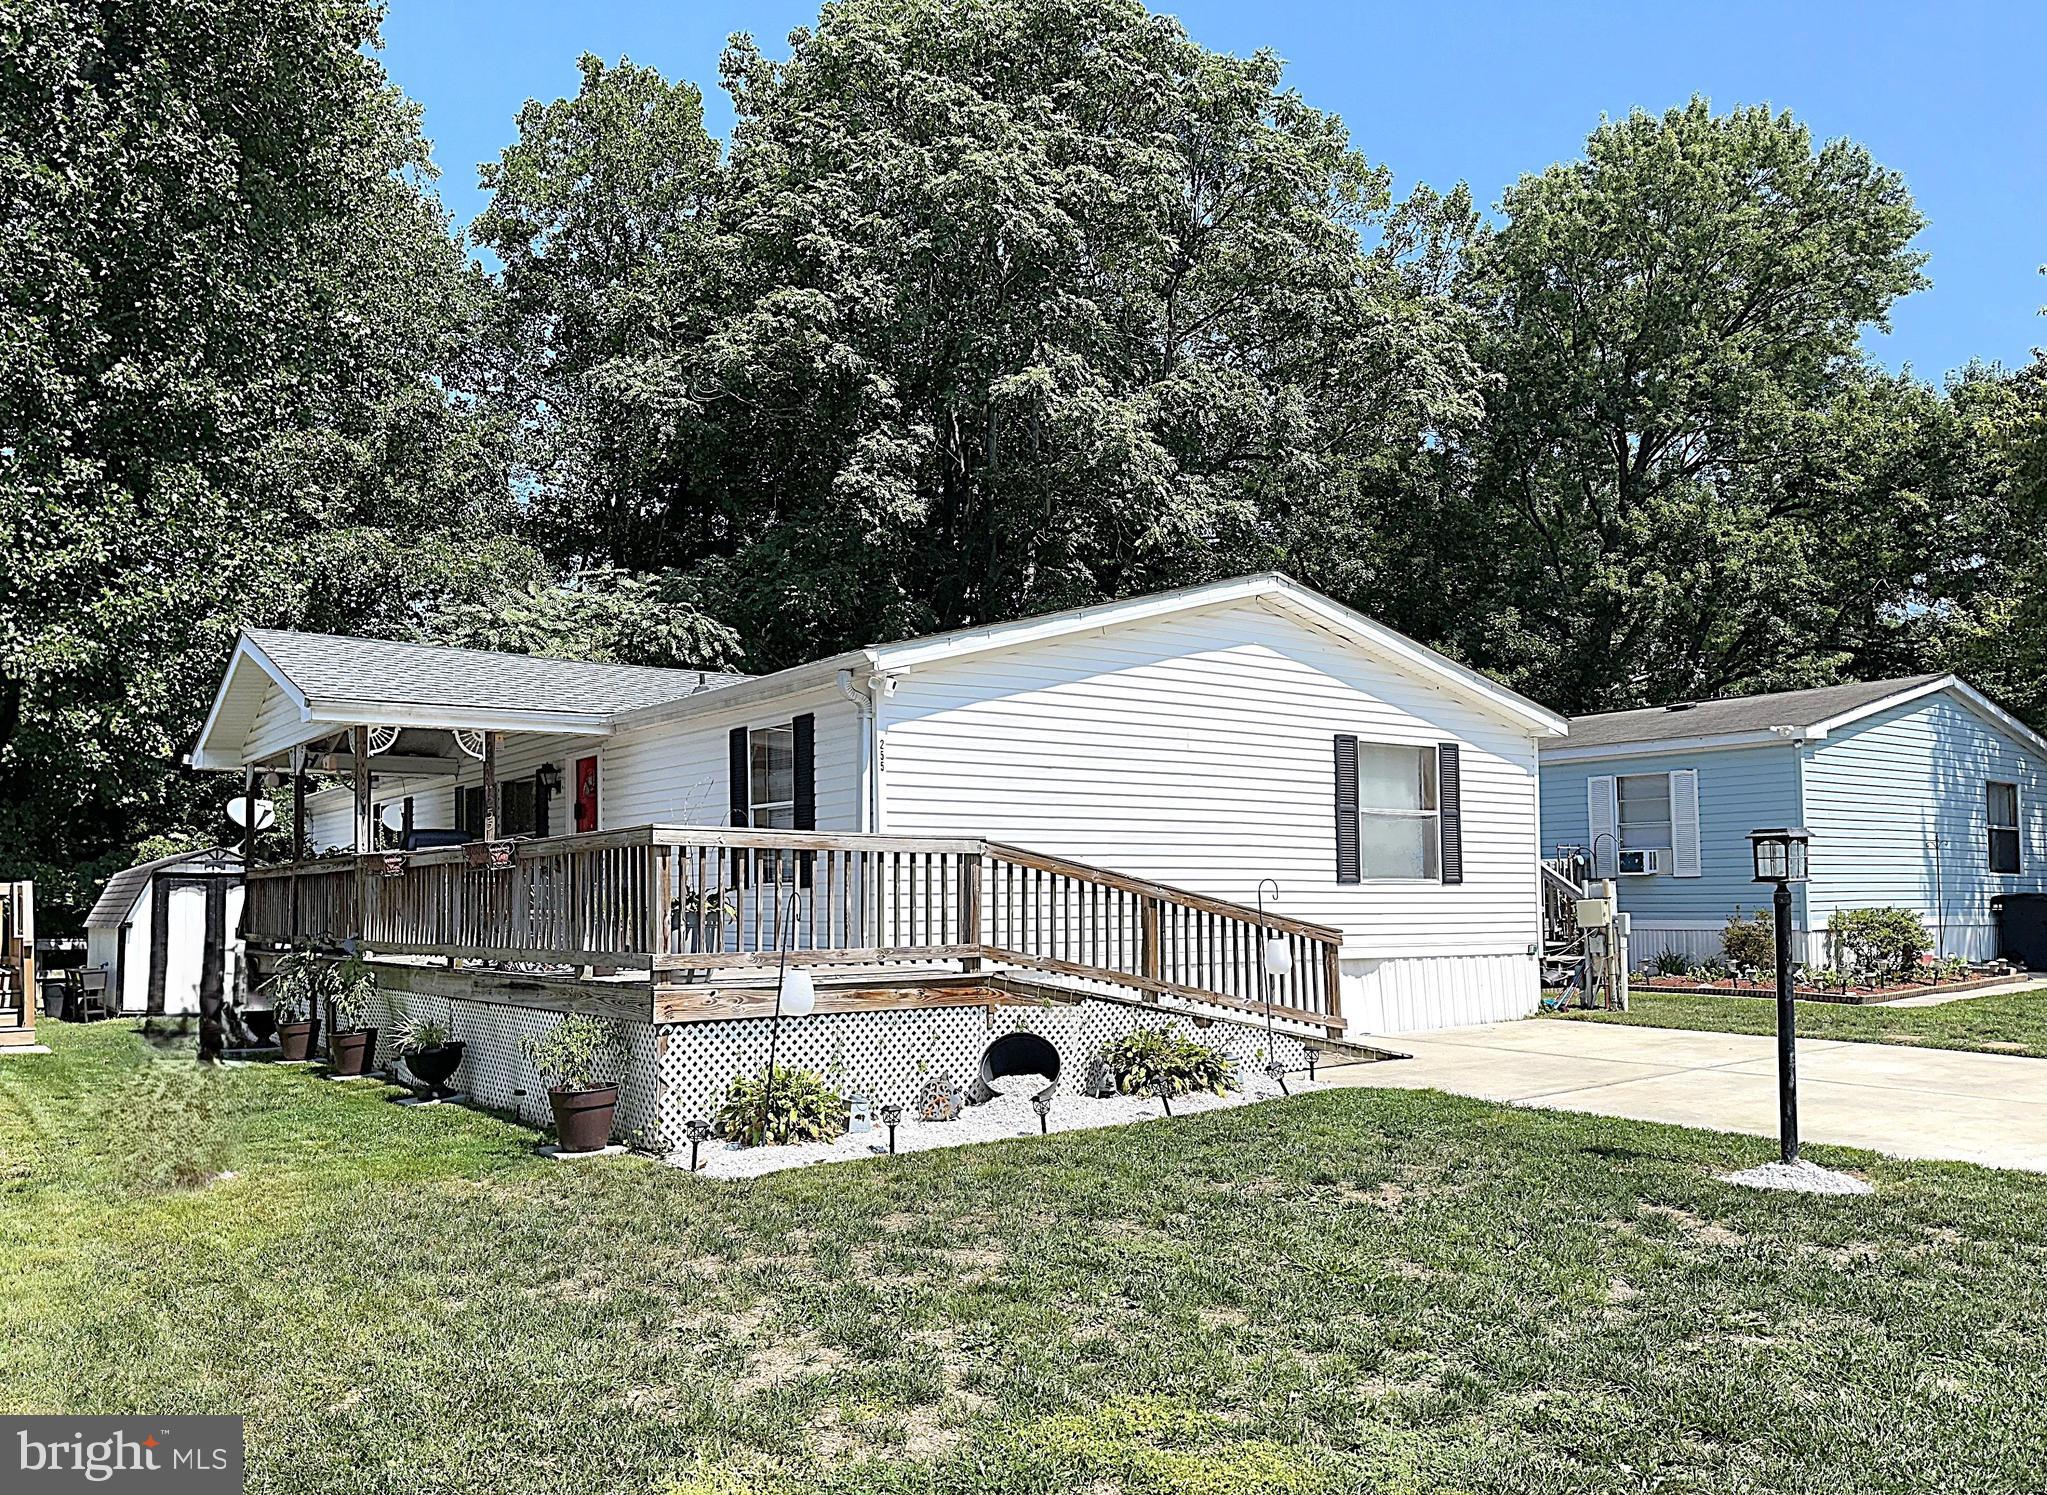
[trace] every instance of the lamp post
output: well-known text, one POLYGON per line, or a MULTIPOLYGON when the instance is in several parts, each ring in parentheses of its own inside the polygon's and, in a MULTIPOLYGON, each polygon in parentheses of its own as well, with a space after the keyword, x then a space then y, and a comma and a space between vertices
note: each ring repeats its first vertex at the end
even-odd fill
POLYGON ((1792 903, 1791 884, 1807 882, 1809 833, 1803 828, 1754 829, 1750 834, 1755 882, 1774 884, 1773 913, 1776 965, 1777 1046, 1780 1113, 1780 1154, 1785 1163, 1797 1162, 1799 1151, 1795 1054, 1795 1024, 1790 937, 1792 903))
POLYGON ((1288 1094, 1283 1067, 1277 1056, 1272 1007, 1272 990, 1275 982, 1290 973, 1293 963, 1291 950, 1286 941, 1273 935, 1265 920, 1265 888, 1270 884, 1274 903, 1280 898, 1280 888, 1275 879, 1267 878, 1260 881, 1257 891, 1258 909, 1262 948, 1261 952, 1267 1044, 1268 1074, 1279 1083, 1283 1094, 1288 1094))

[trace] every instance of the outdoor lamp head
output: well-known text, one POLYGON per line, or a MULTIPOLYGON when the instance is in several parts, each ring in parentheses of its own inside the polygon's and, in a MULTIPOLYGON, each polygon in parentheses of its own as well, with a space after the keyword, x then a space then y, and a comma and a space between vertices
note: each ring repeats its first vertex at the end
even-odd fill
POLYGON ((780 989, 781 1004, 784 1014, 797 1017, 807 1016, 814 1010, 816 1002, 816 990, 814 981, 809 972, 801 967, 791 967, 783 976, 780 989))
POLYGON ((1803 828, 1768 828, 1751 831, 1749 838, 1752 844, 1753 880, 1766 883, 1802 883, 1808 881, 1808 855, 1809 833, 1803 828))
POLYGON ((1283 977, 1290 973, 1293 967, 1293 957, 1287 941, 1274 936, 1266 941, 1263 960, 1265 972, 1274 977, 1283 977))

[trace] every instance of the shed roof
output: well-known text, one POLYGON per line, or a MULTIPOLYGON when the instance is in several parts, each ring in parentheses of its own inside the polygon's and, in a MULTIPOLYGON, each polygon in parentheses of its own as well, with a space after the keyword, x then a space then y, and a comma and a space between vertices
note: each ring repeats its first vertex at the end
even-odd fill
POLYGON ((190 870, 195 871, 239 872, 241 864, 240 854, 228 848, 216 847, 176 853, 132 866, 113 875, 107 882, 85 921, 88 928, 117 928, 126 921, 135 904, 158 872, 183 863, 205 863, 190 870))
POLYGON ((1666 706, 1571 717, 1568 736, 1554 744, 1559 749, 1574 749, 1767 732, 1782 728, 1807 731, 1846 715, 1933 687, 1953 677, 1935 673, 1790 691, 1677 703, 1666 706))

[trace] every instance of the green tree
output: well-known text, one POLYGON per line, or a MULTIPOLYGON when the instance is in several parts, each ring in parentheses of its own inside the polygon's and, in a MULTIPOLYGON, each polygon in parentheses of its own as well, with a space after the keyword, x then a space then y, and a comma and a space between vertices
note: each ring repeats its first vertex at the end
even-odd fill
POLYGON ((503 259, 514 300, 544 316, 570 296, 601 307, 530 371, 541 405, 578 427, 555 443, 579 475, 551 488, 563 552, 640 571, 685 568, 764 665, 854 641, 1011 615, 1265 564, 1280 556, 1309 501, 1323 512, 1410 459, 1438 421, 1475 414, 1475 375, 1444 302, 1418 288, 1416 267, 1372 246, 1393 220, 1385 173, 1355 153, 1341 124, 1285 90, 1275 58, 1217 56, 1132 0, 846 0, 829 5, 778 64, 738 37, 721 64, 738 115, 727 168, 713 181, 694 94, 633 68, 587 64, 579 98, 522 114, 520 139, 487 179, 499 194, 481 232, 503 259), (685 164, 667 177, 646 168, 667 149, 685 164), (600 496, 598 514, 578 510, 577 490, 600 496), (590 229, 616 220, 633 226, 617 239, 590 229))
POLYGON ((329 527, 376 526, 401 536, 494 524, 507 506, 503 431, 480 403, 455 399, 493 293, 451 234, 436 198, 416 110, 389 85, 375 60, 376 8, 356 0, 0 0, 0 174, 13 195, 0 223, 0 712, 0 859, 43 883, 54 927, 132 847, 157 834, 218 835, 224 787, 179 770, 239 623, 290 622, 317 581, 304 570, 329 527))
POLYGON ((1581 160, 1524 179, 1503 198, 1504 226, 1472 242, 1461 288, 1485 323, 1483 360, 1495 378, 1468 450, 1469 471, 1453 532, 1494 537, 1455 578, 1456 634, 1476 653, 1559 707, 1590 709, 1813 681, 1907 662, 1925 647, 1917 620, 1946 605, 1981 534, 1978 482, 1953 414, 1933 390, 1871 371, 1857 339, 1922 280, 1911 242, 1922 223, 1900 179, 1848 140, 1817 145, 1793 118, 1754 108, 1717 116, 1698 100, 1659 117, 1639 113, 1600 126, 1581 160))

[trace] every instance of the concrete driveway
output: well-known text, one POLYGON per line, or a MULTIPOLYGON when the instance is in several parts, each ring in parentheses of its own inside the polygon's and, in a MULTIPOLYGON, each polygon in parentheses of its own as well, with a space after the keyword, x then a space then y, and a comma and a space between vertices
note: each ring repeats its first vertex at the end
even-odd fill
MULTIPOLYGON (((1373 1043, 1411 1058, 1324 1070, 1331 1083, 1368 1087, 1431 1088, 1486 1099, 1633 1119, 1775 1136, 1777 1121, 1774 1038, 1531 1018, 1523 1021, 1374 1039, 1373 1043)), ((2047 1059, 1802 1038, 1798 1048, 1801 1128, 1804 1141, 1858 1146, 1902 1157, 1964 1161, 2047 1172, 2047 1059)))

